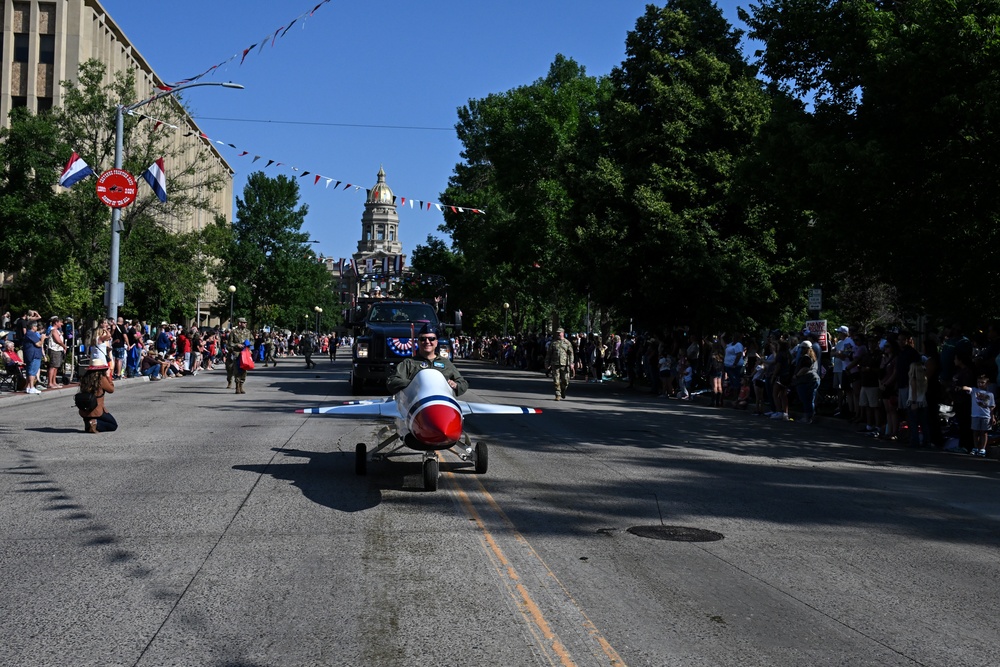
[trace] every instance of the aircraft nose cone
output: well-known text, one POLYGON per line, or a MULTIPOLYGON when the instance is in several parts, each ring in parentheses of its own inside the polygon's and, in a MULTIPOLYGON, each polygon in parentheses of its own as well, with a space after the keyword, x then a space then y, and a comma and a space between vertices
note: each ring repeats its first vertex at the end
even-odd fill
POLYGON ((420 441, 432 445, 442 445, 454 443, 460 439, 462 432, 462 422, 460 413, 451 405, 437 404, 428 406, 417 414, 412 426, 413 433, 420 441))

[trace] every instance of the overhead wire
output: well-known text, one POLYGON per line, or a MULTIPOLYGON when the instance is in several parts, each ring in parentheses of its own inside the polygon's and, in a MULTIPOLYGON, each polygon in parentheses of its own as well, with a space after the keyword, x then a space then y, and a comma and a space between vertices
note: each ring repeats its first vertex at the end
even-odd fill
POLYGON ((414 126, 386 125, 341 123, 325 122, 303 121, 287 121, 264 119, 227 118, 192 115, 192 118, 200 120, 209 120, 231 122, 260 123, 339 127, 382 129, 418 130, 431 131, 454 131, 454 127, 436 127, 414 126))

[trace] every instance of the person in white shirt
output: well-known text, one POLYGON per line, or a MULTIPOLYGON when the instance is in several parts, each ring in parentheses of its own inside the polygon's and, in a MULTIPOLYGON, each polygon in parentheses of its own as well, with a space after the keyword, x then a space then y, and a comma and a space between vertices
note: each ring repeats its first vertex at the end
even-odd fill
POLYGON ((836 329, 835 333, 836 343, 832 354, 833 360, 834 385, 838 390, 839 401, 838 406, 838 413, 846 407, 852 414, 856 412, 856 407, 854 403, 854 394, 852 390, 850 378, 844 379, 844 370, 847 364, 854 358, 855 344, 850 335, 850 329, 843 325, 836 329))
POLYGON ((57 385, 57 378, 59 370, 62 366, 67 348, 62 332, 63 320, 57 316, 53 316, 50 321, 49 336, 46 341, 46 346, 49 357, 49 362, 47 384, 50 389, 54 389, 57 385))

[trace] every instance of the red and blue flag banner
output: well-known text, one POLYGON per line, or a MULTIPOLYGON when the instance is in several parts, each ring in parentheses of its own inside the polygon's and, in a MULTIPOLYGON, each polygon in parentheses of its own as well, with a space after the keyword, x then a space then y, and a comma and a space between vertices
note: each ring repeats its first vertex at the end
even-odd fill
POLYGON ((167 202, 166 180, 164 168, 164 158, 159 158, 141 174, 142 178, 148 183, 161 202, 167 202))
POLYGON ((397 255, 394 259, 394 270, 397 275, 402 275, 403 271, 403 267, 404 261, 402 255, 397 255))
POLYGON ((389 259, 387 256, 382 258, 382 273, 384 274, 388 274, 389 272, 389 259))
POLYGON ((167 92, 175 87, 196 81, 207 75, 216 71, 239 57, 239 65, 243 64, 247 56, 259 45, 258 54, 269 44, 274 47, 276 40, 284 37, 295 23, 301 19, 304 27, 304 21, 309 18, 324 4, 331 0, 322 0, 310 10, 301 14, 286 25, 283 25, 257 42, 244 49, 239 53, 234 54, 224 61, 210 67, 201 73, 176 82, 160 85, 156 87, 167 92))
POLYGON ((95 173, 91 167, 75 152, 74 152, 65 167, 58 181, 59 185, 65 188, 70 188, 75 184, 84 178, 95 173))
MULTIPOLYGON (((314 176, 312 185, 317 186, 321 180, 325 182, 325 188, 328 189, 332 186, 334 190, 347 191, 353 189, 359 192, 363 190, 366 194, 366 200, 370 195, 372 190, 310 170, 305 170, 268 157, 265 168, 272 166, 279 167, 285 166, 293 171, 300 178, 310 175, 314 176)), ((420 211, 431 211, 433 207, 439 212, 449 211, 453 213, 462 214, 468 213, 485 215, 486 211, 481 208, 463 207, 407 197, 398 197, 394 195, 394 204, 404 208, 408 201, 411 209, 416 209, 420 211)), ((189 131, 183 134, 184 137, 198 136, 212 144, 229 147, 236 151, 236 157, 243 157, 252 156, 252 164, 266 157, 238 147, 234 144, 212 139, 201 133, 189 131)), ((138 114, 133 114, 141 120, 153 120, 159 123, 154 117, 138 114)), ((175 129, 181 129, 171 125, 175 129)))

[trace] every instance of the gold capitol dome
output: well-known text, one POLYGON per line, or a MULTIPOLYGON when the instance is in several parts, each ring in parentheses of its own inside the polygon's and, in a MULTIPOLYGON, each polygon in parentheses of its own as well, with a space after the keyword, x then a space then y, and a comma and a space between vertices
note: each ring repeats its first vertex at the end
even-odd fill
POLYGON ((376 184, 369 192, 367 203, 380 204, 394 204, 395 197, 391 189, 385 182, 385 173, 381 164, 380 168, 377 176, 378 180, 376 184))

